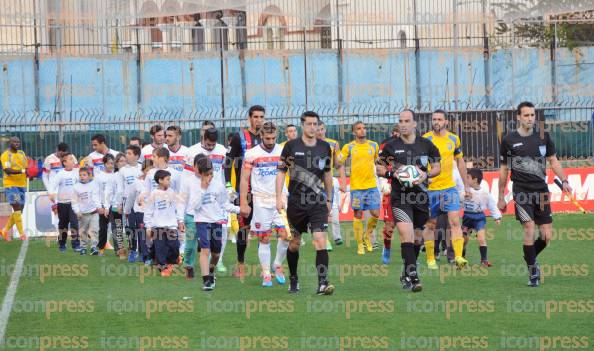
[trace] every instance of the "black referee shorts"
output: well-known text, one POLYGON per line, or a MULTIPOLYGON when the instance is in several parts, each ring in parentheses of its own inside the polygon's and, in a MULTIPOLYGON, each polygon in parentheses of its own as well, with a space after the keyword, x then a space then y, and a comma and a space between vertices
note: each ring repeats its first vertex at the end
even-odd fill
POLYGON ((536 225, 548 224, 552 223, 552 216, 550 202, 550 193, 547 188, 536 190, 527 188, 521 184, 513 183, 512 189, 515 206, 515 218, 522 223, 534 221, 536 225))
POLYGON ((422 230, 429 219, 429 208, 428 197, 426 193, 401 193, 393 195, 391 200, 393 215, 395 223, 412 223, 415 230, 422 230))
POLYGON ((290 201, 289 200, 287 208, 287 218, 293 236, 297 236, 310 231, 311 233, 318 232, 326 232, 328 228, 328 209, 326 204, 317 203, 306 206, 301 206, 290 201))

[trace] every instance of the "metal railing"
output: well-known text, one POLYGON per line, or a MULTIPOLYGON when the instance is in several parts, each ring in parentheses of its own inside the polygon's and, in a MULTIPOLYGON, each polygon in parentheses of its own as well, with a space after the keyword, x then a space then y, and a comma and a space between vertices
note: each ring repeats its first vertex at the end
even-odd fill
MULTIPOLYGON (((154 109, 149 111, 139 111, 134 115, 107 118, 96 111, 77 111, 77 119, 67 119, 60 116, 14 112, 0 117, 0 147, 6 149, 8 137, 15 135, 21 139, 23 150, 32 158, 41 160, 54 151, 57 144, 63 141, 69 144, 72 152, 78 157, 83 157, 91 153, 91 137, 95 134, 104 134, 110 147, 123 152, 131 137, 137 136, 146 141, 150 141, 149 128, 155 124, 181 126, 183 133, 182 143, 189 146, 199 142, 200 128, 204 120, 213 120, 220 131, 219 142, 225 145, 229 135, 239 130, 240 126, 245 126, 247 113, 246 109, 229 109, 223 114, 221 110, 207 109, 197 111, 169 110, 154 109)), ((456 111, 449 112, 450 129, 461 137, 465 157, 478 167, 488 171, 499 167, 499 138, 515 128, 515 111, 507 106, 499 109, 456 111)), ((542 105, 537 108, 538 116, 555 141, 558 158, 575 165, 592 159, 594 130, 593 126, 594 102, 584 103, 566 107, 542 105)), ((352 140, 351 125, 358 120, 366 122, 369 139, 380 142, 388 136, 393 126, 398 120, 398 114, 403 106, 361 106, 343 110, 338 106, 321 106, 316 109, 327 126, 327 136, 338 140, 342 146, 352 140)), ((302 106, 288 107, 269 107, 265 116, 280 127, 282 133, 287 124, 300 125, 299 116, 306 109, 302 106)), ((430 111, 420 111, 418 115, 418 131, 423 133, 431 129, 430 111)), ((279 140, 285 140, 280 133, 279 140)))

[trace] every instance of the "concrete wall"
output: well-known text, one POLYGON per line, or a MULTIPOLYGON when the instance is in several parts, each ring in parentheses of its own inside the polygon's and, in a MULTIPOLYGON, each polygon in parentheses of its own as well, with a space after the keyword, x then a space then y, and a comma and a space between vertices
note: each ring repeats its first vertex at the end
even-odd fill
MULTIPOLYGON (((486 71, 481 50, 464 50, 455 57, 451 51, 425 49, 419 53, 419 80, 416 73, 416 58, 413 50, 385 50, 345 51, 341 59, 334 50, 309 51, 307 57, 307 82, 305 78, 305 61, 301 51, 247 52, 242 62, 238 52, 227 52, 223 63, 225 103, 226 108, 248 106, 252 104, 297 106, 306 104, 306 84, 308 106, 345 104, 358 105, 416 106, 419 96, 424 109, 437 107, 456 108, 463 109, 482 106, 485 102, 485 78, 491 82, 491 103, 512 105, 522 100, 552 102, 552 70, 548 49, 525 48, 492 52, 486 71)), ((134 55, 91 57, 42 57, 39 62, 38 85, 34 84, 36 72, 33 56, 0 56, 0 111, 35 111, 37 94, 40 111, 60 111, 67 116, 70 112, 92 110, 108 118, 135 112, 139 106, 144 109, 159 108, 190 111, 205 108, 221 108, 221 64, 218 53, 205 53, 199 55, 170 57, 144 56, 138 66, 134 55)), ((594 93, 594 47, 571 51, 558 48, 556 66, 557 100, 580 97, 591 97, 594 93)))

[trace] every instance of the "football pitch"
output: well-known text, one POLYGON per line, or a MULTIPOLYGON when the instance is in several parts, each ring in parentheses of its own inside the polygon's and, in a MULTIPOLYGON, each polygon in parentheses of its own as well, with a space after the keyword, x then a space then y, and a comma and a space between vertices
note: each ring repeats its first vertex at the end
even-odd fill
MULTIPOLYGON (((399 244, 395 240, 391 265, 381 265, 381 249, 357 257, 350 222, 342 223, 342 232, 347 241, 330 253, 330 281, 337 287, 333 296, 316 296, 315 256, 309 235, 300 254, 300 294, 288 295, 286 286, 260 287, 256 241, 251 242, 247 252, 248 275, 243 283, 229 274, 219 274, 214 292, 202 292, 202 279, 186 280, 180 267, 171 277, 162 278, 152 268, 120 261, 111 252, 104 257, 79 256, 70 249, 64 254, 59 254, 56 243, 37 240, 30 241, 1 348, 20 350, 165 350, 169 349, 268 350, 534 350, 594 349, 594 280, 590 271, 593 253, 594 233, 592 214, 582 215, 559 214, 554 216, 554 240, 539 258, 544 278, 540 288, 527 288, 527 272, 522 256, 522 233, 519 225, 512 216, 505 216, 500 227, 489 221, 487 235, 492 268, 480 268, 478 246, 475 237, 470 241, 467 251, 470 266, 459 272, 442 257, 439 271, 427 271, 424 252, 419 256, 420 272, 424 290, 419 293, 404 291, 398 281, 401 269, 399 244)), ((18 241, 0 242, 0 297, 4 299, 22 243, 18 241)), ((231 272, 235 256, 235 245, 228 243, 224 262, 231 272)))

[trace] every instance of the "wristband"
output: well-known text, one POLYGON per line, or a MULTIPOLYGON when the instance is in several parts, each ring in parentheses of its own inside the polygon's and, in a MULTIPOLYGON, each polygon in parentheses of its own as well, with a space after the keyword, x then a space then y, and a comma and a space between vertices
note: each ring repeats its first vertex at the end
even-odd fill
POLYGON ((26 169, 22 169, 21 172, 23 174, 25 174, 26 173, 26 169))

